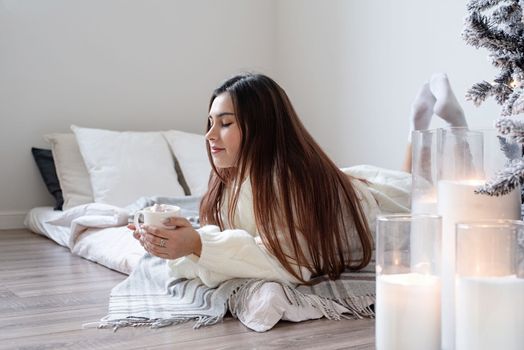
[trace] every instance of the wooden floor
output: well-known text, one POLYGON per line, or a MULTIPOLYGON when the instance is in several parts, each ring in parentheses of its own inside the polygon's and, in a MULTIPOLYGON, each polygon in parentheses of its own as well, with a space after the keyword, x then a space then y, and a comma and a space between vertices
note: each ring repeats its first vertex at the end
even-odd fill
POLYGON ((0 231, 0 349, 223 349, 374 349, 374 320, 354 320, 332 321, 324 319, 299 323, 281 322, 269 332, 257 333, 248 329, 235 319, 228 318, 222 323, 194 331, 191 323, 159 329, 139 328, 123 328, 114 333, 110 329, 82 328, 83 324, 98 321, 107 312, 108 296, 111 288, 127 276, 73 255, 66 249, 45 238, 24 230, 0 231))

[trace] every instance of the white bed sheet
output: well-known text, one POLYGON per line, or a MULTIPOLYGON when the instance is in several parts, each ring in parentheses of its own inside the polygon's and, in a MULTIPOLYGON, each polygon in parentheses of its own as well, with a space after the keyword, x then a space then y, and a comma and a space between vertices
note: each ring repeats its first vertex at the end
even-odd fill
POLYGON ((67 227, 53 225, 46 222, 60 217, 63 213, 63 211, 56 211, 51 207, 35 207, 29 211, 25 218, 24 225, 33 232, 47 237, 51 239, 62 246, 69 247, 70 229, 67 227))
POLYGON ((133 238, 132 232, 124 226, 119 227, 99 228, 92 228, 81 233, 71 248, 72 253, 87 259, 98 263, 109 268, 129 275, 140 259, 146 253, 144 249, 137 240, 133 238))
POLYGON ((64 213, 63 211, 56 211, 51 207, 37 207, 30 210, 26 216, 24 223, 27 228, 36 233, 40 234, 49 238, 61 245, 70 248, 73 254, 78 255, 84 258, 100 264, 111 269, 127 274, 131 272, 145 252, 143 248, 138 241, 133 238, 132 232, 124 226, 104 228, 91 228, 81 233, 70 245, 71 237, 71 228, 66 226, 54 225, 46 222, 60 218, 64 213))

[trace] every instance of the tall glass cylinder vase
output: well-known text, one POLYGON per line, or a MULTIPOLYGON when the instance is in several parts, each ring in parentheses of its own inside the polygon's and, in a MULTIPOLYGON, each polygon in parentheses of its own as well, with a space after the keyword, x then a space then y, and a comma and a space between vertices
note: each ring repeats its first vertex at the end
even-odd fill
POLYGON ((440 249, 441 217, 434 215, 391 215, 377 217, 377 236, 376 259, 377 276, 376 317, 376 350, 440 350, 441 341, 440 332, 440 301, 440 249), (432 243, 418 248, 418 253, 413 256, 412 239, 415 235, 421 236, 423 241, 432 243))
MULTIPOLYGON (((412 208, 413 213, 423 213, 425 200, 436 202, 436 211, 442 218, 442 349, 447 350, 454 349, 455 341, 454 311, 455 305, 454 289, 455 247, 455 224, 460 221, 488 219, 520 219, 520 188, 504 196, 488 196, 475 193, 476 189, 483 184, 496 171, 501 169, 506 157, 501 150, 495 130, 471 130, 467 128, 448 128, 414 133, 413 138, 413 185, 412 208), (425 182, 420 179, 431 179, 425 182)), ((512 152, 519 153, 519 149, 515 148, 512 152)), ((512 158, 516 155, 507 154, 512 158)))
POLYGON ((483 183, 484 175, 483 161, 484 157, 483 136, 482 132, 473 132, 464 128, 454 128, 450 129, 440 129, 438 135, 438 167, 439 171, 437 183, 437 211, 443 218, 443 229, 442 238, 443 242, 442 263, 442 349, 447 350, 454 349, 454 309, 455 303, 454 294, 455 238, 455 225, 457 221, 479 219, 489 211, 491 197, 476 195, 474 190, 483 183))
POLYGON ((437 191, 439 155, 438 149, 438 129, 432 129, 430 130, 414 131, 412 134, 412 171, 411 214, 437 214, 437 191))
POLYGON ((461 223, 456 225, 456 283, 455 334, 457 350, 489 350, 493 349, 520 350, 524 345, 524 222, 507 220, 492 220, 461 223))

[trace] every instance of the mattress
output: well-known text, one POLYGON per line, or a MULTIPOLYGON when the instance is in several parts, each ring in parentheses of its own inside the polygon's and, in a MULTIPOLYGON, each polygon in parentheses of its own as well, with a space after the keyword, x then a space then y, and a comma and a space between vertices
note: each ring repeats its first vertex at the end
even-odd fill
POLYGON ((57 218, 64 213, 61 211, 56 211, 51 207, 35 207, 29 211, 25 218, 24 225, 33 232, 47 237, 59 244, 69 248, 70 229, 67 227, 51 225, 46 222, 57 218))

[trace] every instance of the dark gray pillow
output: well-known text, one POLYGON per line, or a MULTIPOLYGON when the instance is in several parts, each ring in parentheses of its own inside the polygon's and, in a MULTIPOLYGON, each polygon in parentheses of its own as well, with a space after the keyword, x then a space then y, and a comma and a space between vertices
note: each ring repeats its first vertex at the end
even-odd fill
POLYGON ((182 170, 178 161, 174 154, 172 153, 174 160, 175 165, 175 169, 177 176, 178 181, 184 191, 184 194, 187 196, 191 195, 191 192, 183 174, 182 170))
POLYGON ((31 150, 33 156, 41 175, 44 182, 50 194, 54 197, 55 201, 54 210, 62 210, 63 203, 63 199, 62 192, 56 170, 51 150, 47 149, 33 148, 31 150))

